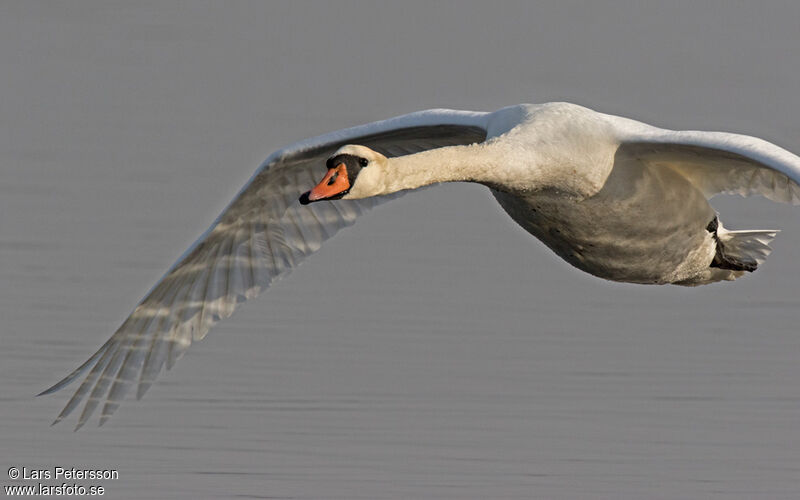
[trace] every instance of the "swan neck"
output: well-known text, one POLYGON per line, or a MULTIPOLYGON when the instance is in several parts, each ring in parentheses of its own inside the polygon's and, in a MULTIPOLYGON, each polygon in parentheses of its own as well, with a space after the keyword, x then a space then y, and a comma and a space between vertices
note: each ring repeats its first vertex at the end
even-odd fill
POLYGON ((489 152, 486 144, 463 145, 443 147, 409 155, 392 158, 388 160, 389 180, 386 187, 386 194, 407 189, 413 189, 436 183, 447 182, 474 182, 485 183, 489 181, 497 159, 489 152))

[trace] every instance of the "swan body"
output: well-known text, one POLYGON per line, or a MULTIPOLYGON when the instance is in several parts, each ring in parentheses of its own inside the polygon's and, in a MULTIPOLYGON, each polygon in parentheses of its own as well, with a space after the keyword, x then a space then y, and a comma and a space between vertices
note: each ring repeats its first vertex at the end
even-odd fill
POLYGON ((297 143, 270 156, 207 231, 174 264, 115 333, 88 361, 42 394, 54 392, 89 371, 55 422, 60 421, 86 400, 77 424, 80 428, 103 400, 101 424, 115 411, 128 389, 135 384, 140 398, 164 367, 170 368, 192 342, 201 339, 217 321, 231 315, 237 304, 258 294, 367 209, 409 190, 441 182, 475 182, 485 185, 512 219, 573 266, 604 279, 630 283, 696 285, 737 278, 755 269, 769 253, 774 230, 730 231, 724 228, 707 198, 719 193, 759 194, 778 202, 800 202, 800 158, 775 145, 753 137, 718 132, 670 131, 563 102, 538 105, 520 104, 489 113, 446 110, 428 110, 336 132, 297 143))

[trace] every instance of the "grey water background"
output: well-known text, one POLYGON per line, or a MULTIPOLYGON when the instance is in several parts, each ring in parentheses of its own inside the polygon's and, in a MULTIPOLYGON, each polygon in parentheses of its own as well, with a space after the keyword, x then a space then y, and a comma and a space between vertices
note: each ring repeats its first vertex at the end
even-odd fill
POLYGON ((626 285, 601 281, 571 268, 512 223, 482 186, 450 185, 414 193, 373 211, 329 242, 296 271, 218 326, 138 401, 128 399, 105 427, 88 426, 73 434, 74 420, 48 426, 72 392, 33 398, 95 352, 176 257, 201 233, 271 151, 312 135, 430 107, 490 110, 514 103, 567 100, 671 128, 723 130, 755 134, 800 153, 800 4, 792 2, 559 2, 523 2, 13 2, 0 2, 0 464, 0 485, 17 484, 6 477, 7 468, 89 467, 118 469, 120 480, 72 482, 104 485, 107 498, 469 499, 797 499, 800 492, 800 212, 759 199, 721 198, 714 203, 729 228, 783 228, 763 269, 738 281, 693 289, 626 285))

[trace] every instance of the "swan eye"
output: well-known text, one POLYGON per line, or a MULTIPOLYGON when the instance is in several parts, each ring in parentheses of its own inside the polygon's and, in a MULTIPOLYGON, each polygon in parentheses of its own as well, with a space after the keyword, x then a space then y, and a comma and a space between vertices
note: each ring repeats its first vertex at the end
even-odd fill
POLYGON ((360 166, 362 167, 366 167, 368 164, 368 160, 364 158, 360 158, 359 161, 360 166))

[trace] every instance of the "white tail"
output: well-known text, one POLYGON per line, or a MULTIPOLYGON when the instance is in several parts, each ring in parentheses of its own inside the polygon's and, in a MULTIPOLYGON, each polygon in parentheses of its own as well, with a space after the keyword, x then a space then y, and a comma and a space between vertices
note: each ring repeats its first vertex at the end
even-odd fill
POLYGON ((766 258, 772 251, 769 244, 776 236, 779 230, 759 230, 729 231, 723 228, 721 224, 717 230, 717 234, 723 253, 727 259, 741 262, 755 267, 764 262, 766 258))

